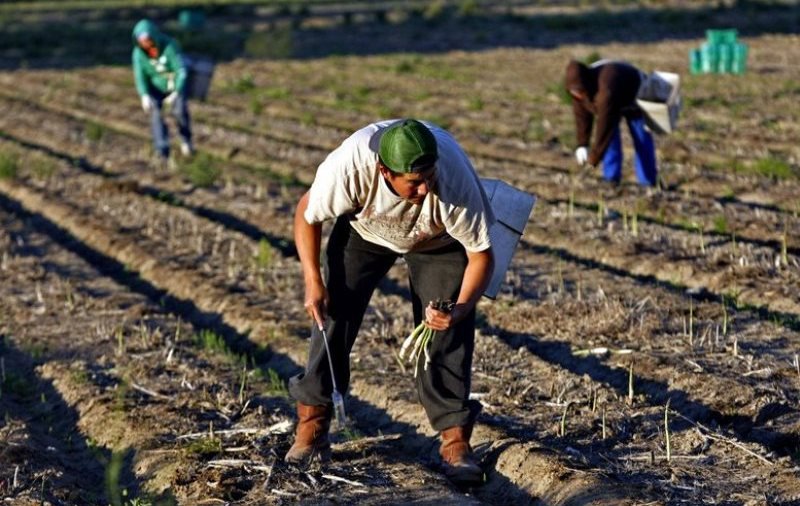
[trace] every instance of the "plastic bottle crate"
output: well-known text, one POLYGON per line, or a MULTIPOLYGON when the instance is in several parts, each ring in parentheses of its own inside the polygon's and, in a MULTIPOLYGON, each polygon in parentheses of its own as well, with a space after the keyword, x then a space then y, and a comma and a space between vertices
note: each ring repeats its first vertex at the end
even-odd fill
POLYGON ((712 73, 717 71, 718 59, 718 51, 717 46, 709 43, 704 43, 700 48, 701 63, 700 67, 703 73, 712 73))
POLYGON ((727 43, 717 44, 717 60, 716 71, 719 73, 729 73, 732 71, 733 49, 733 44, 727 43))
POLYGON ((689 49, 689 69, 691 74, 699 74, 703 73, 703 60, 701 52, 699 48, 697 49, 689 49))
POLYGON ((732 44, 738 42, 738 31, 735 29, 710 29, 706 31, 706 36, 708 43, 715 45, 720 44, 732 44))
POLYGON ((734 54, 732 67, 731 71, 735 74, 742 74, 746 71, 746 67, 748 54, 748 46, 742 43, 738 43, 734 45, 734 54))

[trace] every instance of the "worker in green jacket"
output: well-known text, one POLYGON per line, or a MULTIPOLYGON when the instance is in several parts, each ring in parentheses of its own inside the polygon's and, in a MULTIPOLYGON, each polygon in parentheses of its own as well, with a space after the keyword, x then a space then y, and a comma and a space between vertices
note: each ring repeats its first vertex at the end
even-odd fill
POLYGON ((147 19, 142 19, 134 26, 132 60, 136 88, 140 97, 143 110, 150 115, 154 149, 164 162, 168 162, 170 151, 168 130, 162 116, 162 107, 167 106, 177 121, 181 142, 181 153, 185 156, 191 156, 193 151, 190 122, 186 95, 187 69, 181 54, 180 46, 177 41, 161 32, 153 22, 147 19))

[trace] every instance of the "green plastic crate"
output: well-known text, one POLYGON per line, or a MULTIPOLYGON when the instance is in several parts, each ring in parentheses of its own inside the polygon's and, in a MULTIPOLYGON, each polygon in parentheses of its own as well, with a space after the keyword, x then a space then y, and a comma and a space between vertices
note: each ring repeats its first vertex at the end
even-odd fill
POLYGON ((703 73, 713 73, 717 71, 718 59, 718 46, 707 43, 705 43, 700 47, 701 63, 701 69, 703 73))
POLYGON ((742 43, 738 43, 734 45, 733 52, 733 60, 731 72, 735 74, 743 74, 746 70, 747 61, 748 53, 748 46, 742 43))
POLYGON ((717 58, 716 73, 729 73, 732 71, 733 57, 733 44, 727 43, 717 44, 717 58))
POLYGON ((703 73, 703 61, 702 54, 699 48, 694 49, 689 49, 689 67, 690 73, 694 75, 703 73))
POLYGON ((733 44, 738 42, 738 31, 735 29, 710 29, 706 31, 707 42, 714 45, 721 44, 733 44))

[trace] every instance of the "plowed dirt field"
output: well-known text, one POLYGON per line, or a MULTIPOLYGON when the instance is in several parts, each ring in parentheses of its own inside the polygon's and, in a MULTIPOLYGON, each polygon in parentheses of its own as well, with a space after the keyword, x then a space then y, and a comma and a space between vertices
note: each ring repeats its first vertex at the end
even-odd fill
MULTIPOLYGON (((233 58, 218 62, 208 101, 190 103, 198 154, 169 171, 151 161, 149 128, 126 64, 11 69, 0 72, 0 408, 0 494, 8 504, 604 504, 800 505, 800 125, 800 38, 768 27, 769 16, 798 17, 796 8, 772 7, 764 12, 746 7, 703 11, 674 7, 677 38, 661 32, 615 37, 612 25, 580 40, 567 22, 590 22, 578 7, 546 14, 544 28, 524 44, 504 44, 488 22, 382 19, 383 30, 394 38, 440 30, 447 34, 424 48, 384 42, 383 50, 317 55, 327 31, 314 32, 314 12, 299 26, 298 58, 233 58), (438 445, 414 393, 411 374, 395 357, 413 324, 404 265, 396 265, 372 300, 352 356, 353 378, 347 401, 353 427, 334 436, 333 462, 301 469, 283 463, 296 418, 284 382, 304 364, 310 322, 302 306, 303 282, 292 240, 293 210, 325 156, 354 130, 376 120, 404 116, 442 123, 460 141, 482 177, 498 178, 537 195, 537 204, 498 298, 480 302, 472 391, 483 407, 472 442, 487 474, 484 487, 460 491, 439 474, 438 445), (567 60, 592 54, 682 74, 684 106, 678 133, 656 139, 661 181, 659 189, 641 189, 633 178, 627 137, 625 181, 614 188, 573 165, 573 117, 560 89, 567 60), (701 43, 702 32, 679 27, 684 20, 742 23, 750 53, 745 75, 688 75, 687 51, 701 43)), ((376 29, 360 10, 349 19, 342 47, 368 44, 376 29)), ((519 2, 503 14, 501 27, 521 30, 542 12, 519 2)))

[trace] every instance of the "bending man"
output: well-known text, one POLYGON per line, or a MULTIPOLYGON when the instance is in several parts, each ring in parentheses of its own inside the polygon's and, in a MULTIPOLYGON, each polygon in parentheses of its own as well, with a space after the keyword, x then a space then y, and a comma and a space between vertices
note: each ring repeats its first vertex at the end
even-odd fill
POLYGON ((289 392, 297 402, 298 422, 295 441, 285 458, 290 462, 302 462, 316 455, 326 459, 330 452, 328 432, 332 414, 331 402, 332 384, 325 348, 318 326, 326 327, 338 388, 346 392, 350 378, 349 356, 373 290, 400 256, 408 266, 414 320, 438 331, 430 347, 431 362, 425 371, 423 361, 419 361, 416 382, 417 394, 433 428, 441 433, 441 454, 446 475, 458 483, 480 483, 483 475, 473 457, 469 441, 480 404, 469 399, 471 367, 474 344, 475 306, 490 279, 493 263, 488 227, 495 221, 485 192, 467 156, 448 131, 411 119, 377 122, 358 130, 333 151, 319 167, 313 185, 297 204, 294 233, 305 281, 305 307, 314 322, 306 371, 290 380, 289 392), (335 220, 325 255, 325 279, 320 266, 321 223, 327 220, 335 220), (456 302, 450 314, 435 310, 427 304, 436 299, 456 302))
POLYGON ((193 155, 192 138, 186 93, 187 71, 179 44, 173 39, 164 34, 149 20, 143 19, 136 24, 133 31, 134 48, 132 54, 133 69, 136 87, 144 112, 150 114, 152 135, 154 148, 163 163, 169 161, 170 147, 167 127, 162 116, 162 105, 167 105, 176 119, 181 140, 181 153, 185 156, 193 155))
POLYGON ((602 160, 604 179, 614 183, 620 183, 623 157, 619 124, 621 119, 625 118, 633 140, 635 151, 635 173, 640 184, 654 186, 657 181, 656 157, 653 137, 645 127, 644 114, 636 103, 636 98, 642 79, 642 74, 637 68, 627 63, 603 60, 589 66, 573 60, 567 66, 565 84, 571 96, 576 126, 578 147, 575 152, 576 159, 579 165, 588 164, 594 167, 602 160), (593 144, 589 143, 593 122, 596 122, 593 144))

